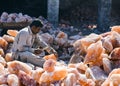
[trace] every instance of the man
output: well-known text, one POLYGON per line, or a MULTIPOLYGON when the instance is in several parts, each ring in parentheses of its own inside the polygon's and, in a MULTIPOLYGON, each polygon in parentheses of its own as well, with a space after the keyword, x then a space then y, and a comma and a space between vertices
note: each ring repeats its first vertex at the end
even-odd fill
POLYGON ((12 47, 12 58, 16 60, 19 60, 25 62, 31 63, 37 66, 42 66, 44 62, 44 59, 41 59, 43 58, 38 55, 43 51, 41 50, 46 50, 49 54, 53 53, 54 54, 57 56, 57 52, 51 47, 44 42, 40 37, 38 33, 39 33, 40 29, 44 26, 43 25, 40 20, 36 19, 34 20, 33 20, 31 24, 27 27, 26 27, 19 31, 19 32, 16 37, 12 47))

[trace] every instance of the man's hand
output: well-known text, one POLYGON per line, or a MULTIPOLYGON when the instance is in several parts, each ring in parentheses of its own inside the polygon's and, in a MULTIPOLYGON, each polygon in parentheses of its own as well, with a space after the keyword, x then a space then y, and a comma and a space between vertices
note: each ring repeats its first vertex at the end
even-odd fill
POLYGON ((56 57, 57 58, 58 58, 58 54, 52 47, 48 46, 42 49, 45 50, 50 54, 54 54, 56 57))
POLYGON ((41 54, 42 50, 40 49, 35 49, 34 52, 34 54, 41 54))
POLYGON ((53 53, 56 57, 57 59, 58 57, 58 56, 57 52, 53 52, 53 53))
POLYGON ((50 53, 53 53, 56 57, 57 58, 58 58, 58 54, 51 46, 50 53))

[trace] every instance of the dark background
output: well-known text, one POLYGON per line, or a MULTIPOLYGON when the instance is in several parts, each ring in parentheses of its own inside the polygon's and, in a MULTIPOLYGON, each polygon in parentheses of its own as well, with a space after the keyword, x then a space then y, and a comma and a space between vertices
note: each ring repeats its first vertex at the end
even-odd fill
MULTIPOLYGON (((76 24, 78 20, 79 21, 78 24, 81 22, 86 21, 94 22, 97 21, 98 5, 97 0, 60 0, 60 7, 59 16, 60 21, 62 20, 69 21, 73 23, 74 23, 74 20, 76 24)), ((27 14, 32 17, 37 17, 42 16, 46 18, 47 16, 47 0, 0 0, 0 15, 5 11, 9 13, 20 13, 20 12, 24 14, 27 14)), ((111 11, 112 21, 116 21, 115 22, 120 20, 119 17, 120 19, 120 0, 112 0, 112 9, 111 11)), ((116 23, 114 24, 118 24, 120 23, 116 23)))
POLYGON ((33 17, 37 17, 41 15, 44 17, 46 17, 46 15, 47 11, 46 13, 47 5, 47 0, 0 0, 0 14, 5 11, 5 12, 12 13, 20 13, 20 12, 24 14, 27 14, 33 17))

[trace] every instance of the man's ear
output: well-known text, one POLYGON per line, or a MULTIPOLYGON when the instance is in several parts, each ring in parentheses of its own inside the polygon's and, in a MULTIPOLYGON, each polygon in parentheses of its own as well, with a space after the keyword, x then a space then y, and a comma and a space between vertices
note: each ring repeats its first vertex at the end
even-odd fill
POLYGON ((33 28, 33 29, 37 27, 35 26, 30 27, 33 28))
POLYGON ((31 30, 34 30, 36 27, 37 26, 33 26, 32 25, 31 30))

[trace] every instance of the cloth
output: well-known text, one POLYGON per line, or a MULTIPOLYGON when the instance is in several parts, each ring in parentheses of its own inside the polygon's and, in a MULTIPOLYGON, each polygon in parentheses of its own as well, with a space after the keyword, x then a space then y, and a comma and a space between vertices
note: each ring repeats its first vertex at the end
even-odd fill
POLYGON ((45 54, 44 50, 46 50, 49 54, 54 53, 56 54, 56 51, 42 40, 39 35, 39 34, 34 35, 34 33, 33 35, 31 29, 28 25, 28 27, 26 27, 20 30, 18 34, 15 38, 15 40, 12 47, 12 54, 13 52, 12 57, 13 59, 20 60, 24 62, 28 62, 38 66, 41 66, 41 63, 45 62, 44 61, 42 58, 45 54), (39 48, 41 47, 43 50, 43 52, 39 55, 35 55, 34 53, 34 49, 39 48))

